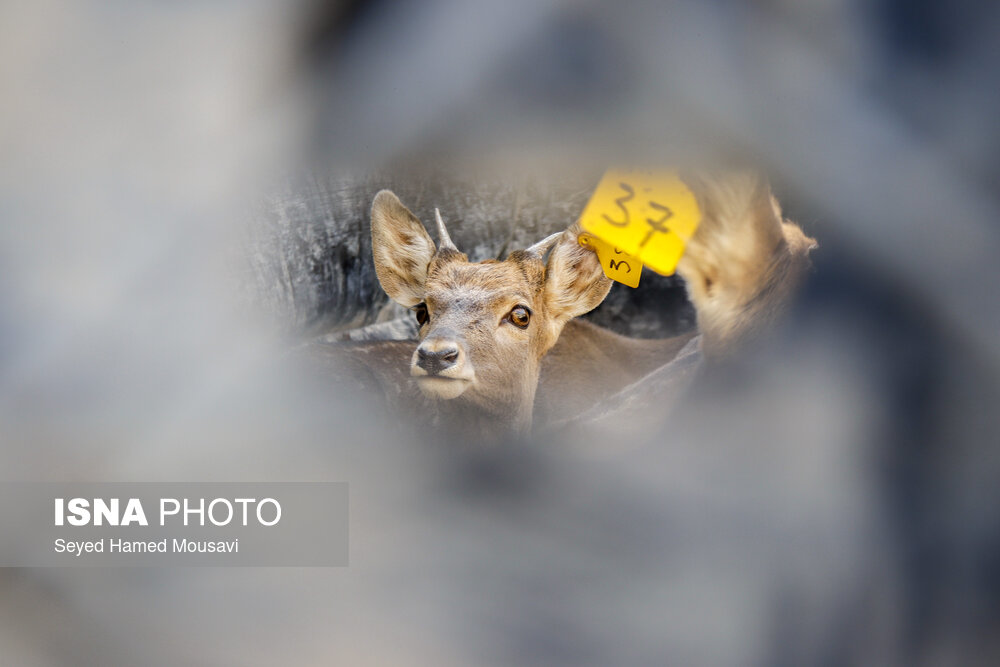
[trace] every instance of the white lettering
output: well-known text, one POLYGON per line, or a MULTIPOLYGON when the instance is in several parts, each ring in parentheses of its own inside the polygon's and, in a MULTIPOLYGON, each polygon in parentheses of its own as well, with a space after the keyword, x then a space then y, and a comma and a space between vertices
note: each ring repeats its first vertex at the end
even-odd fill
POLYGON ((199 504, 197 509, 190 509, 188 503, 188 499, 184 498, 184 508, 183 512, 184 518, 183 525, 188 526, 188 518, 190 514, 194 514, 198 515, 200 521, 199 525, 204 526, 205 512, 204 499, 199 499, 199 504))
POLYGON ((176 499, 170 498, 160 498, 160 526, 166 525, 165 519, 167 515, 177 515, 180 510, 180 503, 176 499), (166 508, 167 503, 171 503, 174 507, 169 512, 166 508))
POLYGON ((281 517, 281 508, 279 503, 273 498, 266 498, 261 500, 257 507, 257 518, 260 523, 265 526, 271 526, 277 524, 281 517), (265 503, 269 503, 273 504, 275 513, 272 521, 268 522, 264 520, 262 510, 265 503))
POLYGON ((68 519, 70 524, 76 526, 81 526, 89 524, 90 520, 89 503, 86 499, 80 498, 73 498, 68 503, 67 508, 72 515, 68 519))
POLYGON ((228 525, 232 520, 234 511, 232 506, 229 501, 223 498, 215 498, 209 505, 208 511, 210 519, 214 525, 219 526, 228 525), (220 521, 215 518, 214 508, 219 504, 223 504, 228 510, 228 515, 224 521, 220 521))
POLYGON ((148 526, 148 522, 141 504, 139 500, 135 498, 131 498, 128 502, 125 511, 124 517, 122 518, 121 525, 126 526, 136 523, 142 526, 148 526))

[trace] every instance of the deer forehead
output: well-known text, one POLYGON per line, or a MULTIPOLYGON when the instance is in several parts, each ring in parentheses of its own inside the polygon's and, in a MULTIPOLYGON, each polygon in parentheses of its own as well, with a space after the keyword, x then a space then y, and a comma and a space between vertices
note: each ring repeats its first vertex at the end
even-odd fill
POLYGON ((502 307, 515 300, 531 305, 541 288, 544 270, 540 262, 534 267, 531 262, 517 261, 507 261, 499 262, 490 260, 482 263, 450 262, 432 267, 426 285, 427 300, 430 304, 441 306, 451 303, 476 304, 487 307, 502 307))

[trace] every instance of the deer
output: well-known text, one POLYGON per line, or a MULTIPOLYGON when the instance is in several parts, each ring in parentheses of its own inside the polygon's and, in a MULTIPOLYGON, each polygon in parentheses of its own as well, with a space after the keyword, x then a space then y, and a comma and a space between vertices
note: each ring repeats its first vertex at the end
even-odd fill
MULTIPOLYGON (((376 193, 371 208, 372 251, 377 278, 389 298, 412 311, 419 327, 418 341, 374 341, 338 346, 340 368, 411 415, 465 437, 487 440, 530 432, 536 408, 548 417, 576 414, 671 360, 697 333, 659 340, 631 339, 577 318, 599 306, 613 285, 603 272, 596 254, 577 240, 582 231, 577 223, 522 250, 514 250, 505 258, 473 262, 453 244, 439 210, 435 209, 438 245, 433 242, 424 225, 389 189, 376 193)), ((723 359, 762 333, 781 314, 809 266, 808 254, 817 244, 795 224, 784 220, 766 181, 753 173, 740 173, 721 178, 692 174, 684 178, 698 200, 704 216, 677 267, 696 311, 700 348, 707 360, 723 359)))

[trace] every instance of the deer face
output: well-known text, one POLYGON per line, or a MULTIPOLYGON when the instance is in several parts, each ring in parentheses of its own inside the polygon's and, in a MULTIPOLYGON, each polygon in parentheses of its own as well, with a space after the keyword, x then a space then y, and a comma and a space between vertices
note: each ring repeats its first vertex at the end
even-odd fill
POLYGON ((554 235, 526 250, 513 251, 507 259, 473 263, 452 244, 443 223, 438 215, 439 248, 434 245, 420 221, 388 190, 375 196, 372 211, 373 253, 377 275, 383 288, 393 300, 413 310, 420 328, 420 342, 412 355, 410 373, 425 396, 442 401, 451 401, 523 429, 529 425, 541 358, 554 345, 566 321, 598 306, 610 288, 593 253, 578 245, 576 229, 554 235), (543 254, 552 248, 547 264, 543 254))

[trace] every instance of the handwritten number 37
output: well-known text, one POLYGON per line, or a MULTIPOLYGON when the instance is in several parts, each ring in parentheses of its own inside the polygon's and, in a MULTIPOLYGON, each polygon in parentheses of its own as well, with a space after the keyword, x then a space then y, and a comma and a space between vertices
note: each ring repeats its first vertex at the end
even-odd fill
MULTIPOLYGON (((672 231, 666 223, 673 215, 673 211, 668 207, 650 200, 649 206, 662 214, 658 219, 647 218, 646 222, 650 228, 644 238, 639 244, 640 248, 644 247, 656 233, 668 234, 672 231)), ((630 217, 629 212, 625 204, 635 198, 635 192, 632 186, 624 182, 620 182, 619 185, 626 194, 614 200, 616 205, 622 212, 622 220, 615 220, 606 213, 602 214, 603 218, 613 226, 621 228, 627 227, 630 223, 630 217)), ((613 260, 611 264, 617 264, 613 260)), ((613 265, 611 269, 617 269, 613 265)))

